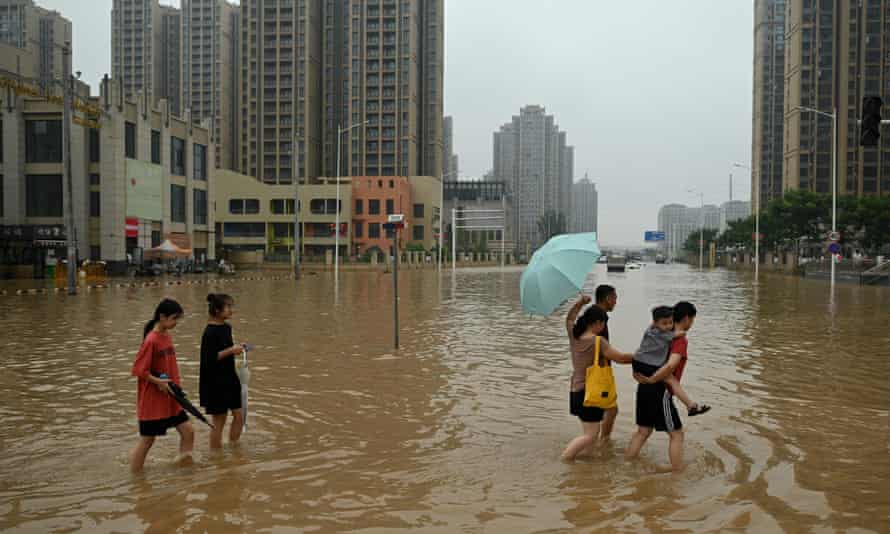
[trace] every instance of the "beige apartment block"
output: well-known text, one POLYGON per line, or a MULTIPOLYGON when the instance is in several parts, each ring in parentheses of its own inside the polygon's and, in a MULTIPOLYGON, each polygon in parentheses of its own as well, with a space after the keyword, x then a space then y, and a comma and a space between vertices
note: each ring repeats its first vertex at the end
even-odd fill
POLYGON ((125 98, 131 99, 140 93, 148 95, 152 106, 162 99, 174 110, 179 102, 181 88, 164 84, 165 79, 171 81, 169 74, 164 68, 170 57, 178 57, 181 52, 173 47, 179 44, 179 39, 165 38, 164 29, 172 30, 172 20, 177 10, 167 7, 163 8, 157 0, 113 0, 111 15, 111 48, 112 78, 121 82, 125 98))
POLYGON ((215 164, 218 168, 235 169, 238 163, 235 148, 238 142, 237 117, 237 81, 239 52, 239 7, 224 0, 183 0, 181 4, 182 66, 182 105, 190 110, 194 121, 209 119, 213 124, 213 133, 218 149, 215 164))
MULTIPOLYGON (((213 147, 209 128, 190 124, 190 119, 171 116, 166 106, 152 107, 147 96, 128 101, 117 84, 106 78, 101 84, 100 95, 85 102, 71 127, 72 193, 76 237, 79 258, 107 261, 113 271, 122 270, 129 256, 137 259, 139 250, 155 246, 167 238, 184 248, 192 248, 195 260, 215 258, 213 213, 211 209, 213 147), (126 230, 128 218, 138 226, 137 236, 127 237, 126 230), (95 121, 95 127, 88 126, 87 121, 95 121)), ((2 143, 0 222, 3 227, 50 229, 64 229, 63 201, 67 187, 63 180, 62 159, 62 110, 60 104, 38 97, 4 91, 0 108, 2 143)), ((64 256, 64 242, 2 242, 5 263, 44 262, 49 255, 64 256)))
POLYGON ((38 84, 45 90, 50 90, 56 81, 61 81, 63 77, 63 47, 72 41, 72 23, 58 12, 41 8, 32 0, 0 0, 0 45, 5 45, 12 48, 0 48, 0 68, 11 73, 18 73, 38 80, 38 84))
POLYGON ((860 147, 858 120, 861 116, 863 97, 885 95, 890 84, 890 72, 884 66, 887 45, 890 41, 890 20, 885 16, 890 5, 887 1, 853 2, 817 2, 809 0, 786 0, 785 29, 783 191, 804 189, 822 193, 831 193, 832 167, 832 119, 801 110, 801 106, 817 109, 829 113, 838 110, 837 186, 839 194, 860 195, 890 194, 890 132, 884 131, 878 147, 860 147))

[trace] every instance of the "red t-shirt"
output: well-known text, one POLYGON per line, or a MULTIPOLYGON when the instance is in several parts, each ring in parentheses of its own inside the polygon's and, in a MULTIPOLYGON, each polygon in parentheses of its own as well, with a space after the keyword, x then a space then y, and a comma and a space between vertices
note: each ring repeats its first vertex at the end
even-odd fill
POLYGON ((688 341, 686 335, 673 340, 670 347, 669 354, 679 354, 681 357, 680 361, 676 368, 674 369, 673 374, 676 378, 678 382, 680 381, 687 361, 687 357, 688 341))
POLYGON ((177 415, 182 409, 172 396, 162 392, 152 383, 145 378, 151 374, 158 376, 164 374, 176 384, 180 384, 180 377, 175 352, 170 335, 166 333, 162 334, 151 331, 144 339, 133 365, 131 375, 138 377, 137 396, 137 416, 140 421, 164 419, 177 415))

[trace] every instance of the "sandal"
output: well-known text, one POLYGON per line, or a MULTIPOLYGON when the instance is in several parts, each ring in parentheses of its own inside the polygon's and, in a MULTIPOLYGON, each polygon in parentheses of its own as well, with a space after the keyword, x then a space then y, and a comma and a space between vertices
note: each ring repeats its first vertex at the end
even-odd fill
POLYGON ((688 410, 688 416, 692 417, 693 416, 700 415, 710 411, 711 407, 707 405, 699 405, 697 404, 688 410))

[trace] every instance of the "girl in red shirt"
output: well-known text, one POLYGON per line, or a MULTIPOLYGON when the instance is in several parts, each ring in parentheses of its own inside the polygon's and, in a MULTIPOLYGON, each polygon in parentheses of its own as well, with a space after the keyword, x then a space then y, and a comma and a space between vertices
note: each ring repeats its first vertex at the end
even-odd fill
POLYGON ((171 395, 168 385, 169 382, 180 384, 180 377, 174 349, 169 331, 173 329, 183 314, 183 309, 175 300, 163 299, 156 309, 153 317, 145 326, 143 341, 133 365, 131 373, 138 378, 137 395, 137 415, 139 422, 140 440, 131 456, 131 468, 134 473, 142 470, 145 459, 157 436, 166 434, 167 429, 174 427, 180 435, 180 459, 185 459, 191 456, 194 440, 194 430, 185 412, 171 395))

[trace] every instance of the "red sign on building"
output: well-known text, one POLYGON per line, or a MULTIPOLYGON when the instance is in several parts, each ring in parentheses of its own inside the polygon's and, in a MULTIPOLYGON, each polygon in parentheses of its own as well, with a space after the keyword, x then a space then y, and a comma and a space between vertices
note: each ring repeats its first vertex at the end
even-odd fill
POLYGON ((134 217, 127 217, 125 220, 125 236, 128 238, 132 237, 134 238, 138 237, 138 230, 139 232, 138 223, 139 225, 138 218, 134 217))

